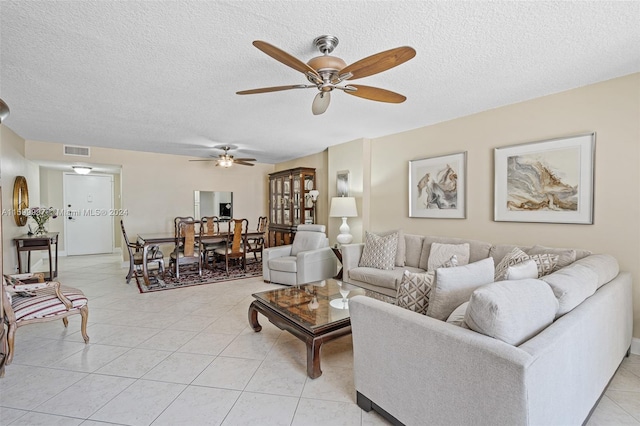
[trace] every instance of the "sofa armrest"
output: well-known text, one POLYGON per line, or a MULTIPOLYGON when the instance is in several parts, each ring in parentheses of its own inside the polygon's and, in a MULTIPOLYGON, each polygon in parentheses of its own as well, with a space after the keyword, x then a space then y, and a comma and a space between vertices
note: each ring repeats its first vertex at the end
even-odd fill
POLYGON ((343 274, 343 278, 348 281, 349 274, 349 270, 358 267, 359 262, 364 248, 364 243, 358 243, 356 244, 346 244, 341 246, 343 274))
POLYGON ((354 352, 354 376, 356 391, 405 424, 476 424, 527 424, 526 370, 534 358, 523 350, 500 341, 399 307, 364 296, 356 296, 349 300, 354 352))
POLYGON ((298 253, 296 257, 297 283, 300 284, 323 280, 335 276, 337 272, 337 258, 330 247, 325 247, 319 249, 306 251, 298 253))

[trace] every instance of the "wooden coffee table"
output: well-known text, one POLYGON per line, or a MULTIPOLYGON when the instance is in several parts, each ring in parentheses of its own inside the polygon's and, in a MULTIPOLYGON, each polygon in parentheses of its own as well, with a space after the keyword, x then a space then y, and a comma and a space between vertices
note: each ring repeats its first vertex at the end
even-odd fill
MULTIPOLYGON (((258 312, 264 315, 268 320, 279 328, 287 331, 307 344, 307 372, 308 376, 315 379, 322 374, 320 366, 320 350, 323 343, 351 333, 349 310, 335 308, 329 304, 332 299, 341 300, 339 281, 331 279, 321 281, 300 286, 282 288, 253 294, 254 300, 249 307, 248 314, 249 322, 255 332, 259 332, 262 328, 258 321, 258 312)), ((344 282, 343 287, 350 290, 348 297, 365 294, 363 289, 344 282)), ((340 302, 336 305, 344 307, 340 302)))

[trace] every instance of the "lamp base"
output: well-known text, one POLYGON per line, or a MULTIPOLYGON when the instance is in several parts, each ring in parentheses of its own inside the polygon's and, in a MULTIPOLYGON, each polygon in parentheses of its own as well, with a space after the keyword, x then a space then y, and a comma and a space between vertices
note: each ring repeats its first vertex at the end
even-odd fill
POLYGON ((340 233, 337 237, 337 241, 341 244, 348 244, 352 242, 353 238, 353 236, 349 233, 350 229, 347 223, 347 219, 346 217, 342 217, 342 223, 340 227, 339 228, 340 233))

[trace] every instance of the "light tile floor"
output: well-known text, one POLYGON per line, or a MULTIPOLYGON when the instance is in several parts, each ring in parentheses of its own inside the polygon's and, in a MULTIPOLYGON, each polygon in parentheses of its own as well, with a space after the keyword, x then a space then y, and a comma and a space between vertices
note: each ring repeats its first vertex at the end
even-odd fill
MULTIPOLYGON (((81 288, 90 299, 89 328, 90 344, 85 345, 79 332, 79 316, 72 316, 67 329, 58 321, 21 327, 16 334, 16 355, 0 382, 0 425, 7 425, 310 425, 388 425, 386 421, 373 412, 367 414, 356 406, 353 379, 352 343, 349 335, 324 345, 322 355, 323 375, 314 381, 306 376, 306 351, 303 343, 259 317, 264 330, 255 334, 248 325, 247 312, 252 293, 274 288, 257 278, 144 294, 139 294, 134 281, 126 285, 119 255, 60 258, 59 280, 65 284, 81 288)), ((640 425, 640 355, 626 359, 590 420, 589 425, 640 425)))

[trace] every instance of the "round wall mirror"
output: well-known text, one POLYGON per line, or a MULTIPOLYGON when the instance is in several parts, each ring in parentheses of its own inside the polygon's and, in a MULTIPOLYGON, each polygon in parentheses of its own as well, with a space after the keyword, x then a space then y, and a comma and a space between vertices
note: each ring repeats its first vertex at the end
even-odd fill
POLYGON ((27 210, 29 207, 29 200, 27 182, 25 176, 17 176, 14 183, 13 194, 13 203, 14 217, 15 221, 18 226, 24 226, 27 222, 27 210))

